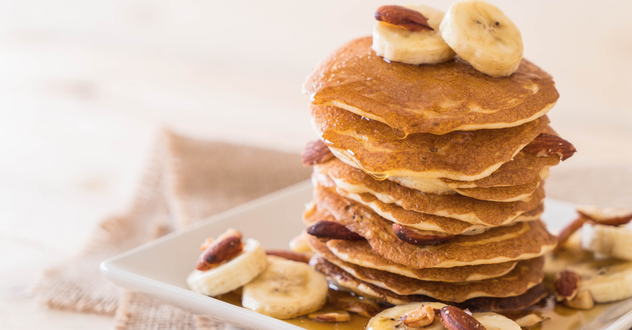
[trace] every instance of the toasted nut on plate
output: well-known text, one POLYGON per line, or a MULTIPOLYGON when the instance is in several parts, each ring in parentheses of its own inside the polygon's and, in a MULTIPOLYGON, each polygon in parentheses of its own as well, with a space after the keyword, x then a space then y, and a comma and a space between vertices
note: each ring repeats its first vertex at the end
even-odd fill
POLYGON ((290 260, 299 262, 308 263, 311 257, 305 254, 282 250, 265 250, 266 254, 281 257, 290 260))
POLYGON ((429 25, 428 20, 424 15, 417 11, 405 7, 394 5, 381 6, 375 13, 374 16, 376 20, 402 27, 410 31, 434 31, 434 29, 429 25))
POLYGON ((453 238, 455 236, 451 235, 432 231, 425 231, 411 228, 397 223, 393 223, 392 228, 396 236, 401 240, 407 243, 420 246, 437 244, 446 240, 453 238))
POLYGON ((362 298, 347 292, 336 291, 330 289, 327 298, 328 302, 334 306, 366 317, 372 317, 379 313, 381 309, 377 302, 372 299, 362 297, 362 298))
POLYGON ((572 299, 563 300, 563 304, 569 307, 576 309, 586 310, 594 308, 594 301, 591 294, 589 290, 582 290, 576 294, 576 296, 572 299))
POLYGON ((241 240, 241 232, 231 228, 222 234, 201 253, 196 268, 201 271, 209 270, 218 266, 232 259, 241 253, 243 247, 243 243, 241 240))
POLYGON ((215 241, 214 238, 210 237, 209 236, 200 246, 200 252, 203 252, 207 248, 215 241))
POLYGON ((334 156, 326 145, 320 140, 316 140, 318 141, 309 142, 304 149, 301 156, 301 159, 303 166, 312 166, 324 163, 334 158, 334 156))
POLYGON ((559 155, 562 161, 563 161, 569 158, 576 152, 576 148, 569 142, 553 134, 545 133, 541 133, 530 143, 525 147, 522 150, 528 153, 536 156, 543 157, 555 154, 559 155))
POLYGON ((558 253, 571 236, 575 232, 582 227, 586 220, 582 215, 572 222, 565 227, 559 234, 557 240, 557 244, 552 253, 558 253))
POLYGON ((568 270, 564 270, 557 273, 555 277, 554 285, 556 296, 557 301, 568 300, 575 298, 579 288, 580 276, 576 273, 572 271, 568 270))
POLYGON ((443 307, 440 312, 441 320, 445 327, 449 330, 467 330, 486 329, 483 325, 472 316, 466 313, 462 310, 454 306, 448 306, 443 307))
POLYGON ((350 314, 346 311, 335 311, 333 312, 320 312, 312 313, 307 316, 314 321, 323 322, 345 322, 350 320, 350 314))
POLYGON ((579 206, 575 208, 579 214, 587 219, 602 225, 610 225, 614 226, 623 225, 629 223, 632 219, 632 211, 627 210, 622 208, 605 208, 603 209, 596 206, 586 205, 588 206, 579 206))
POLYGON ((360 240, 364 238, 356 233, 348 229, 344 226, 335 222, 322 220, 323 221, 319 221, 307 229, 307 233, 320 239, 330 239, 353 240, 360 240))
POLYGON ((427 305, 423 305, 419 308, 405 314, 401 317, 401 321, 409 327, 423 327, 432 324, 434 320, 435 316, 435 311, 431 306, 427 305))
POLYGON ((533 327, 545 321, 551 319, 547 317, 542 317, 536 314, 529 314, 527 315, 515 320, 515 321, 520 327, 527 328, 533 327))

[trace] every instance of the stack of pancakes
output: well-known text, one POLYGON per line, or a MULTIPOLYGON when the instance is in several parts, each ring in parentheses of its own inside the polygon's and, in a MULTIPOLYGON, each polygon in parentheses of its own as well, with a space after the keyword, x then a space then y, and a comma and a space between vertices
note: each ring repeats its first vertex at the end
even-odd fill
POLYGON ((503 78, 489 77, 458 58, 436 65, 414 65, 391 63, 373 53, 371 37, 366 37, 347 43, 323 61, 307 79, 303 90, 312 97, 311 113, 313 125, 323 141, 311 144, 304 153, 304 160, 320 148, 332 153, 333 157, 320 156, 318 160, 308 160, 313 167, 314 196, 304 212, 303 221, 310 226, 323 221, 333 222, 360 236, 348 239, 307 236, 310 247, 316 254, 311 263, 326 276, 332 286, 391 304, 436 300, 467 307, 474 310, 507 310, 531 305, 547 294, 542 282, 543 254, 553 249, 556 241, 539 218, 543 211, 543 182, 550 168, 571 155, 575 149, 551 129, 546 114, 559 98, 552 77, 525 59, 513 75, 503 78))

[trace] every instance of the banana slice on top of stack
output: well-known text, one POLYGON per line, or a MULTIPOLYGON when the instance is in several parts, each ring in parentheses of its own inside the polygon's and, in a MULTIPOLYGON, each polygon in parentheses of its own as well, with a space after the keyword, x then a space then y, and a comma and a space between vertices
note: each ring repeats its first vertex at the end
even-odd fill
POLYGON ((463 60, 469 63, 477 70, 493 77, 502 77, 509 76, 519 68, 523 54, 523 46, 521 34, 513 22, 496 7, 483 1, 471 1, 467 0, 453 3, 446 13, 424 5, 384 6, 378 9, 375 16, 378 21, 374 26, 372 47, 376 54, 390 61, 412 64, 435 64, 447 61, 457 55, 463 60))

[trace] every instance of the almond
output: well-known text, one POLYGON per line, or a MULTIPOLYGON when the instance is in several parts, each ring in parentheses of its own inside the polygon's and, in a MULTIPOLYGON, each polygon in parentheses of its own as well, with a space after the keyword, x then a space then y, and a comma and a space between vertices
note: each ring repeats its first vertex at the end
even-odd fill
POLYGON ((290 260, 299 262, 308 263, 310 258, 308 255, 291 251, 281 250, 267 250, 266 253, 268 255, 276 256, 290 260))
POLYGON ((444 306, 440 312, 441 320, 445 327, 449 330, 483 330, 486 328, 472 316, 468 314, 462 310, 454 306, 444 306))
POLYGON ((330 289, 327 298, 328 303, 338 308, 370 318, 378 314, 382 309, 375 300, 363 297, 362 298, 347 292, 336 291, 330 289))
POLYGON ((309 142, 304 149, 302 153, 301 158, 302 164, 306 167, 324 163, 334 158, 334 156, 326 145, 320 140, 316 140, 318 141, 309 142))
POLYGON ((594 301, 591 294, 589 290, 583 290, 578 292, 574 298, 569 300, 563 300, 563 304, 569 307, 576 309, 585 310, 592 309, 594 306, 594 301))
POLYGON ((360 240, 364 238, 358 234, 348 229, 344 226, 335 222, 322 220, 323 221, 319 221, 307 229, 307 233, 320 239, 330 239, 353 240, 360 240))
POLYGON ((564 270, 557 273, 555 277, 554 285, 556 296, 557 301, 572 300, 577 294, 579 288, 580 276, 576 273, 572 271, 568 270, 564 270))
POLYGON ((400 6, 394 5, 388 5, 378 8, 374 15, 376 20, 398 26, 410 31, 435 31, 428 23, 428 19, 424 15, 417 11, 400 6))
POLYGON ((420 246, 431 245, 437 244, 454 237, 453 235, 446 234, 438 232, 430 231, 424 231, 415 229, 396 223, 392 224, 392 228, 396 236, 401 240, 409 244, 420 246))
POLYGON ((544 157, 555 154, 559 155, 562 161, 563 161, 571 157, 576 151, 575 147, 569 142, 556 135, 547 133, 541 133, 530 143, 522 149, 525 152, 540 157, 544 157))
POLYGON ((559 234, 557 240, 557 245, 553 251, 553 253, 557 253, 561 250, 572 234, 582 227, 586 220, 585 218, 580 216, 572 222, 567 225, 559 234))
POLYGON ((215 268, 224 263, 231 260, 240 254, 243 248, 243 243, 241 240, 241 233, 234 229, 229 229, 221 235, 206 248, 200 255, 196 268, 201 271, 209 270, 215 268))
POLYGON ((346 311, 333 311, 335 312, 312 313, 307 316, 314 321, 321 322, 345 322, 350 320, 350 314, 346 311))
POLYGON ((617 226, 626 224, 632 221, 632 212, 626 209, 620 208, 605 208, 603 209, 596 206, 587 205, 585 206, 580 206, 576 207, 576 211, 583 217, 594 222, 599 224, 606 225, 617 226))

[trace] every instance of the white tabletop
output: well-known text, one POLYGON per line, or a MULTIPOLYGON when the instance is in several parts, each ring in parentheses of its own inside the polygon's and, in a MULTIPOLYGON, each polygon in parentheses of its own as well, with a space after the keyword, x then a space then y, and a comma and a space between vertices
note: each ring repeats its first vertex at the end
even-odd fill
MULTIPOLYGON (((299 92, 302 81, 319 59, 347 40, 371 33, 373 11, 385 1, 293 1, 289 0, 212 2, 200 0, 69 1, 24 0, 0 3, 0 105, 3 115, 0 128, 0 329, 39 329, 44 323, 48 329, 110 329, 113 323, 109 317, 44 310, 34 305, 24 290, 43 267, 76 254, 101 218, 122 211, 131 198, 153 139, 163 125, 194 137, 216 139, 295 152, 315 136, 309 124, 308 98, 299 92)), ((564 166, 580 166, 584 164, 632 164, 630 145, 632 138, 632 22, 632 3, 621 1, 506 1, 494 1, 522 30, 526 56, 554 76, 562 98, 550 115, 554 127, 581 151, 564 166)), ((446 9, 452 1, 425 1, 436 8, 446 9)))

